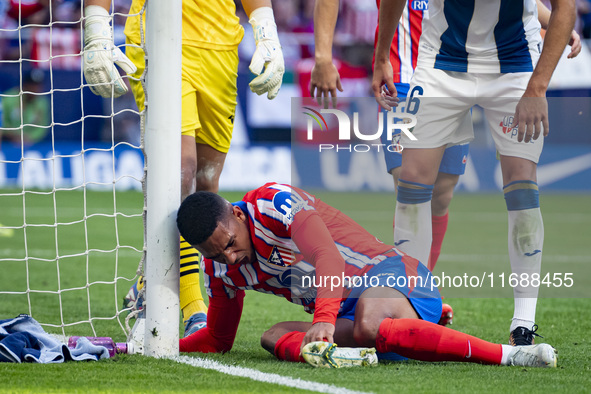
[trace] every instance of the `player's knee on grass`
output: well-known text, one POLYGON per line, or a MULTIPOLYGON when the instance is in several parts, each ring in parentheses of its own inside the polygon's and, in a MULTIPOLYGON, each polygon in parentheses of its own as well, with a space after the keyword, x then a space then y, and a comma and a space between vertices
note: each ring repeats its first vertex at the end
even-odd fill
POLYGON ((394 312, 393 313, 386 311, 382 313, 378 313, 364 314, 364 316, 355 319, 355 324, 353 332, 354 340, 359 346, 368 347, 374 347, 378 336, 379 328, 382 322, 387 318, 395 319, 406 318, 414 319, 418 318, 416 313, 405 313, 404 311, 394 312))
POLYGON ((373 347, 375 345, 380 325, 385 318, 398 319, 417 319, 418 315, 408 300, 402 293, 395 289, 386 287, 377 287, 366 290, 358 301, 356 308, 353 333, 355 342, 360 346, 373 347))
POLYGON ((375 344, 380 324, 383 319, 379 321, 375 318, 370 316, 359 319, 356 319, 353 334, 355 342, 360 346, 368 347, 372 347, 376 345, 375 344))
POLYGON ((276 337, 276 336, 273 331, 273 326, 272 328, 264 332, 261 337, 260 341, 261 345, 264 349, 274 355, 274 351, 276 343, 279 337, 276 337))

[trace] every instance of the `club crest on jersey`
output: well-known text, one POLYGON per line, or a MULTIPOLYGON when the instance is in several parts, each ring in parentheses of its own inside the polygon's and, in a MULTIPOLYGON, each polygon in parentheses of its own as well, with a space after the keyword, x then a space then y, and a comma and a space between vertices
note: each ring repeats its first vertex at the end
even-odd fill
POLYGON ((271 264, 283 267, 286 267, 291 265, 295 259, 293 252, 285 248, 282 248, 275 245, 273 247, 267 262, 271 264))
POLYGON ((305 210, 314 209, 307 203, 309 202, 305 200, 294 191, 290 192, 284 191, 280 191, 274 195, 272 201, 274 209, 278 212, 283 215, 283 222, 287 225, 292 223, 294 217, 297 213, 303 209, 305 210))
POLYGON ((411 0, 410 3, 412 9, 416 11, 424 11, 428 10, 428 0, 411 0))

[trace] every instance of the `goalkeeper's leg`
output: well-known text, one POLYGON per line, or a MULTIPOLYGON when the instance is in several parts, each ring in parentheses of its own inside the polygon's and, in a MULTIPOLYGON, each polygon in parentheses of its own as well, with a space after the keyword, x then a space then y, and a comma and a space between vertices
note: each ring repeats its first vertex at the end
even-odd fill
MULTIPOLYGON (((182 126, 181 149, 181 196, 183 200, 190 194, 198 190, 218 191, 219 179, 231 137, 231 123, 228 119, 218 120, 228 123, 225 131, 221 133, 222 127, 205 115, 206 124, 215 124, 214 128, 226 137, 227 141, 216 149, 211 147, 216 145, 207 141, 203 143, 196 141, 196 136, 202 132, 202 123, 198 116, 197 105, 197 89, 187 78, 183 78, 182 87, 182 126)), ((199 253, 180 237, 180 305, 182 310, 186 336, 205 326, 207 309, 202 296, 199 278, 199 253)), ((130 81, 131 87, 139 110, 143 112, 145 97, 140 80, 145 67, 143 50, 134 46, 128 46, 126 52, 137 68, 130 81)), ((183 61, 183 75, 194 73, 200 74, 189 66, 200 66, 194 60, 183 61)), ((134 302, 141 285, 141 277, 129 293, 135 294, 133 299, 125 299, 125 306, 131 306, 130 302, 134 302)), ((223 93, 219 95, 231 101, 228 105, 232 114, 236 102, 231 100, 231 95, 223 93)), ((231 91, 236 91, 234 79, 230 84, 231 91)), ((202 118, 205 112, 202 107, 201 112, 202 118)), ((137 44, 127 40, 128 44, 137 44)))
POLYGON ((185 337, 205 326, 206 321, 207 307, 204 302, 200 287, 199 276, 199 252, 195 249, 180 236, 180 305, 183 315, 183 319, 185 327, 185 337))
MULTIPOLYGON (((182 310, 186 336, 205 326, 207 309, 202 296, 199 279, 199 253, 180 237, 180 305, 182 310)), ((193 120, 192 131, 182 136, 181 141, 182 156, 181 195, 183 199, 188 195, 194 192, 196 187, 197 159, 197 151, 195 141, 195 130, 199 125, 198 121, 193 120)), ((143 50, 130 45, 127 49, 127 54, 136 66, 137 70, 130 82, 135 99, 140 111, 144 109, 145 94, 139 80, 145 68, 143 50)), ((131 307, 142 285, 143 285, 141 277, 129 292, 133 296, 127 295, 124 307, 131 307)), ((191 119, 185 112, 184 118, 191 119)), ((188 106, 183 101, 183 109, 188 106)), ((141 308, 141 302, 138 302, 137 306, 141 308)), ((193 107, 195 101, 193 92, 193 107)), ((128 40, 127 44, 134 44, 128 40)))
MULTIPOLYGON (((236 103, 236 75, 238 63, 237 51, 219 51, 183 46, 182 88, 181 195, 182 200, 195 191, 208 191, 217 193, 219 189, 219 180, 232 137, 233 119, 236 103)), ((186 243, 181 245, 180 300, 185 326, 185 337, 205 326, 207 308, 204 303, 199 282, 199 260, 196 250, 186 243)))
MULTIPOLYGON (((219 179, 224 162, 226 154, 204 144, 196 143, 194 136, 183 134, 182 139, 182 181, 181 186, 183 199, 196 190, 218 192, 219 186, 219 179)), ((199 252, 181 238, 180 253, 180 304, 185 325, 185 337, 205 326, 207 309, 202 296, 199 279, 199 252)))

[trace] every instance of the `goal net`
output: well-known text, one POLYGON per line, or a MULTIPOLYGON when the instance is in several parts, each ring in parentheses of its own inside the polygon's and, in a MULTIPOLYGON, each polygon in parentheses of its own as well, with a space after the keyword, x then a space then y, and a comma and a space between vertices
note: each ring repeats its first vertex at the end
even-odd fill
MULTIPOLYGON (((0 3, 0 97, 2 113, 0 128, 0 297, 0 319, 8 319, 23 313, 29 314, 41 324, 47 332, 63 336, 109 336, 122 343, 130 333, 126 320, 130 310, 123 305, 123 299, 144 269, 150 252, 149 239, 165 240, 157 248, 167 247, 176 236, 176 258, 172 252, 152 252, 158 260, 178 258, 178 236, 174 230, 175 196, 167 196, 172 202, 163 202, 162 191, 150 198, 146 180, 170 192, 167 182, 175 166, 157 169, 151 176, 144 162, 162 166, 163 159, 156 156, 179 157, 156 137, 146 137, 146 111, 138 111, 131 92, 119 98, 104 99, 91 93, 82 73, 83 35, 83 14, 77 2, 53 2, 17 1, 0 3), (145 144, 146 140, 161 147, 160 151, 145 144), (146 223, 151 221, 155 230, 147 230, 146 223), (154 212, 146 215, 151 205, 154 212)), ((124 51, 126 47, 122 29, 132 0, 113 0, 111 11, 115 44, 124 51)), ((146 281, 146 306, 150 304, 150 284, 162 294, 155 306, 159 308, 162 302, 174 302, 174 277, 146 281)), ((170 344, 178 339, 178 326, 160 318, 171 326, 158 330, 170 344)), ((178 264, 176 274, 176 295, 178 299, 178 264)), ((159 276, 158 267, 146 269, 159 276)), ((158 121, 162 116, 156 113, 150 117, 158 121)), ((148 54, 151 48, 145 46, 142 38, 142 47, 148 54)), ((171 129, 177 123, 173 114, 171 129)), ((164 97, 176 93, 173 88, 164 97)))

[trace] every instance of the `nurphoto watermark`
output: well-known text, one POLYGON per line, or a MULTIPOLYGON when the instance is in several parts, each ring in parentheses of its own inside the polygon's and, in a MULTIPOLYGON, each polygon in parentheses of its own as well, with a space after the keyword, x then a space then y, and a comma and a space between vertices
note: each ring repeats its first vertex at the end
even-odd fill
POLYGON ((363 114, 359 111, 346 112, 339 109, 315 109, 309 106, 302 107, 302 113, 307 116, 306 131, 306 140, 310 143, 318 140, 318 135, 329 130, 329 123, 333 124, 335 119, 338 125, 338 132, 336 141, 327 142, 323 141, 318 144, 318 152, 331 150, 337 152, 343 151, 360 153, 374 151, 402 152, 404 148, 400 143, 400 138, 403 134, 412 141, 418 140, 411 132, 418 122, 415 115, 405 110, 405 104, 401 103, 398 107, 394 108, 390 111, 384 111, 374 112, 376 107, 372 108, 371 116, 377 117, 377 125, 373 122, 362 121, 368 118, 368 113, 363 114))

